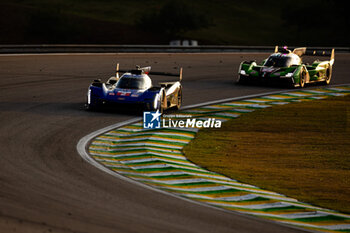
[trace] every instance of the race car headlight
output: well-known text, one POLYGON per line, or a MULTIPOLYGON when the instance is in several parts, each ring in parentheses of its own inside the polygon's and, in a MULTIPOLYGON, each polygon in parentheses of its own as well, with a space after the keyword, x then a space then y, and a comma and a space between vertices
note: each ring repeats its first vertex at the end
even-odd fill
POLYGON ((287 77, 291 77, 295 74, 293 73, 288 73, 284 76, 287 77))
POLYGON ((246 75, 246 74, 245 70, 241 70, 240 73, 242 75, 246 75))

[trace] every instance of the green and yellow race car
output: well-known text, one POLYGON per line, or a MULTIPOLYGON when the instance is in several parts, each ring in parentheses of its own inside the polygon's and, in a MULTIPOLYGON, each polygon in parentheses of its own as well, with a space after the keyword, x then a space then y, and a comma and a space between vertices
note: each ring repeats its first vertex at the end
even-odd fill
POLYGON ((322 82, 325 84, 330 84, 332 73, 332 69, 334 62, 334 49, 331 49, 329 52, 316 50, 310 50, 305 47, 301 48, 296 48, 292 51, 285 46, 280 50, 277 45, 275 48, 275 52, 272 54, 259 65, 254 61, 245 61, 240 64, 238 75, 238 84, 259 83, 275 83, 273 82, 283 83, 293 87, 304 87, 306 83, 322 82), (330 60, 321 61, 316 59, 312 64, 303 63, 302 58, 304 56, 330 56, 330 60))

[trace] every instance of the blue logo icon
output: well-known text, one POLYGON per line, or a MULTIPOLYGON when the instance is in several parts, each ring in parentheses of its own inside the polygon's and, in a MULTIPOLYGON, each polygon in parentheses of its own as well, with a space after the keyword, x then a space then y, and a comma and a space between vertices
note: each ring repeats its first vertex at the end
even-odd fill
POLYGON ((158 110, 155 112, 144 112, 143 115, 143 128, 147 129, 151 129, 160 128, 161 126, 161 119, 160 121, 161 112, 160 114, 158 110))

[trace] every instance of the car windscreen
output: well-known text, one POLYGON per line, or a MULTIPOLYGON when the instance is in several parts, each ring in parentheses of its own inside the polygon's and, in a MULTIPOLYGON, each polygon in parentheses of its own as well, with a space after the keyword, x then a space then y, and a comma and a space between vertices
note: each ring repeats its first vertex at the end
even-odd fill
POLYGON ((292 58, 291 57, 283 56, 270 56, 265 63, 264 66, 282 67, 288 67, 290 66, 292 62, 292 58))
POLYGON ((144 89, 146 88, 146 84, 144 78, 136 77, 121 77, 117 84, 116 88, 131 89, 144 89))

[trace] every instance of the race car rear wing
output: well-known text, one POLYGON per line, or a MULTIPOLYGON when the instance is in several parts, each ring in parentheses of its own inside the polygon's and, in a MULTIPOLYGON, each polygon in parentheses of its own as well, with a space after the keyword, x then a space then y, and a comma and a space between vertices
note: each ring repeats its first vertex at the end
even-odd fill
POLYGON ((326 50, 318 49, 311 49, 305 48, 305 52, 301 55, 310 56, 323 56, 330 57, 330 62, 332 66, 334 64, 335 56, 335 52, 334 48, 326 50))
POLYGON ((139 75, 142 74, 154 75, 169 76, 179 77, 179 80, 181 83, 182 79, 182 75, 183 69, 181 66, 179 74, 172 73, 168 72, 160 72, 152 71, 151 73, 151 66, 145 67, 136 66, 136 69, 130 70, 120 70, 119 67, 119 63, 117 63, 116 70, 116 78, 119 79, 119 72, 124 72, 122 73, 128 72, 139 75))
POLYGON ((280 52, 291 52, 299 56, 300 57, 305 55, 306 56, 330 56, 330 61, 333 66, 334 60, 334 48, 326 50, 324 49, 315 49, 304 47, 296 48, 292 50, 294 51, 289 50, 285 45, 282 49, 277 46, 275 46, 275 53, 280 52))
POLYGON ((182 79, 182 76, 183 68, 180 68, 180 70, 179 74, 172 73, 166 72, 151 72, 148 74, 153 75, 157 75, 166 76, 170 76, 179 77, 179 81, 183 80, 182 79))

